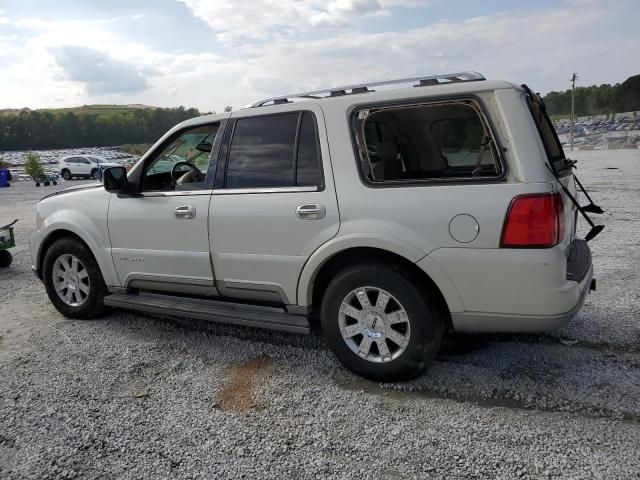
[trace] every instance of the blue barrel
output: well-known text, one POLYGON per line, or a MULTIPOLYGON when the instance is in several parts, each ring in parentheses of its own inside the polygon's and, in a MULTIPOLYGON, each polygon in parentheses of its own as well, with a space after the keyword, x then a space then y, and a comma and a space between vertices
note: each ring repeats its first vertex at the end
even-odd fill
POLYGON ((0 188, 6 187, 9 186, 8 182, 9 170, 7 169, 0 169, 0 188))

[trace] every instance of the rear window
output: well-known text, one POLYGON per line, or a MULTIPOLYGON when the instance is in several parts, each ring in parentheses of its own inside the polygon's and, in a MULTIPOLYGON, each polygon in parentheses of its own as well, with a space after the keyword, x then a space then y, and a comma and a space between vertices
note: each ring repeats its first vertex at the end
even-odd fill
POLYGON ((549 161, 556 171, 570 169, 570 165, 567 161, 561 144, 551 121, 546 112, 546 108, 542 99, 539 95, 535 94, 527 87, 523 85, 527 93, 526 98, 533 118, 535 122, 549 161))

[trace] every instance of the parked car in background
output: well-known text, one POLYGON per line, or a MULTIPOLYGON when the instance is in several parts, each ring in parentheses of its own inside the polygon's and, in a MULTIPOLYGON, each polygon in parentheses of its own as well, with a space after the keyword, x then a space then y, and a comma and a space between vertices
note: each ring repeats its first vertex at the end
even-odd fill
POLYGON ((59 160, 59 165, 60 175, 66 180, 70 180, 75 177, 88 178, 100 178, 103 169, 120 165, 116 163, 109 162, 103 158, 95 155, 75 155, 64 157, 59 160))

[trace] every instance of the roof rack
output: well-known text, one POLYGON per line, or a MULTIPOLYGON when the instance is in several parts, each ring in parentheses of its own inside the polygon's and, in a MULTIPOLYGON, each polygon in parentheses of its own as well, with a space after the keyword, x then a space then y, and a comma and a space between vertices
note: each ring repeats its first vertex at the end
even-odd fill
POLYGON ((418 87, 450 83, 468 82, 485 80, 485 77, 480 73, 472 71, 451 73, 426 76, 410 77, 391 80, 335 87, 325 89, 268 98, 250 104, 245 108, 253 108, 263 106, 270 104, 276 105, 277 104, 290 103, 292 99, 315 99, 371 92, 371 87, 376 87, 412 83, 418 82, 413 86, 418 87))

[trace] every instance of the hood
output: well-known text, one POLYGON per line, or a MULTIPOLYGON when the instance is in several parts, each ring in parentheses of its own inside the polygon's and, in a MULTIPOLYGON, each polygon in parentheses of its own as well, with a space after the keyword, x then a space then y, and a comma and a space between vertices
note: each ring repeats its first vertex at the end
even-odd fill
POLYGON ((56 192, 51 193, 43 197, 40 201, 41 201, 47 198, 68 193, 75 192, 80 190, 84 190, 100 188, 104 188, 104 185, 101 183, 91 183, 93 184, 88 184, 72 186, 56 192))

